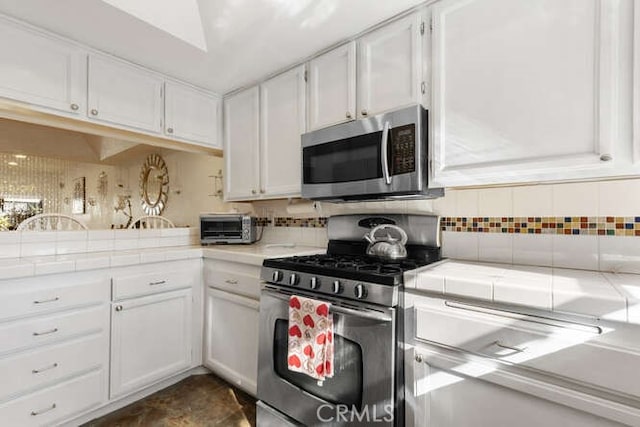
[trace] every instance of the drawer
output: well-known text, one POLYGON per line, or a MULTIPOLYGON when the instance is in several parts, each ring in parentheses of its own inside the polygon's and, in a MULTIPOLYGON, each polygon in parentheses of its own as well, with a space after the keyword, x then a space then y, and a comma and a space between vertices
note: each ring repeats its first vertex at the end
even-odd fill
POLYGON ((106 368, 109 349, 107 332, 103 332, 78 339, 50 346, 40 347, 27 353, 21 353, 0 360, 0 402, 8 397, 20 394, 31 389, 35 389, 73 375, 101 367, 106 368))
POLYGON ((602 343, 604 335, 616 333, 612 329, 589 324, 556 319, 551 317, 527 315, 463 303, 420 297, 414 304, 415 328, 415 339, 442 344, 496 359, 514 365, 529 367, 560 377, 630 395, 640 398, 640 371, 629 367, 640 366, 640 351, 618 347, 610 347, 602 343))
POLYGON ((260 294, 260 267, 251 265, 230 262, 210 261, 206 260, 204 266, 204 279, 207 286, 220 289, 234 293, 243 295, 258 299, 260 294))
POLYGON ((32 347, 54 343, 70 338, 104 331, 108 331, 109 317, 109 305, 105 305, 96 307, 67 312, 7 323, 0 325, 0 355, 9 352, 22 350, 32 347))
POLYGON ((180 270, 174 271, 150 271, 142 273, 115 277, 113 279, 113 301, 153 294, 168 291, 192 287, 194 284, 194 272, 191 270, 180 270))
POLYGON ((101 404, 105 400, 106 370, 100 369, 86 374, 82 376, 5 403, 0 406, 0 419, 3 425, 26 427, 55 425, 78 414, 101 404))
POLYGON ((85 281, 79 281, 69 276, 57 276, 53 278, 31 278, 27 281, 21 280, 9 283, 0 287, 0 320, 5 320, 62 310, 85 305, 98 304, 108 302, 110 298, 109 280, 105 278, 97 280, 85 281))

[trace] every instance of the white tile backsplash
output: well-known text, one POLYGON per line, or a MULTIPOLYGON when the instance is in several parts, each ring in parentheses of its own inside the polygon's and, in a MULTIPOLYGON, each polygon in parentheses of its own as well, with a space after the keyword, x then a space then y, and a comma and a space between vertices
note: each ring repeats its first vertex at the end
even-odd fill
POLYGON ((638 237, 616 236, 599 236, 599 269, 602 271, 619 272, 640 274, 640 242, 638 237))
POLYGON ((444 257, 465 260, 478 261, 478 233, 454 232, 444 231, 442 234, 442 252, 444 257))
POLYGON ((479 203, 478 190, 458 190, 456 197, 456 206, 455 211, 453 216, 463 216, 470 217, 479 216, 479 203))
POLYGON ((553 267, 567 268, 589 270, 597 270, 599 265, 598 240, 598 236, 581 235, 577 236, 571 235, 552 235, 553 245, 553 267))
POLYGON ((491 216, 506 217, 512 216, 513 207, 512 188, 506 187, 500 188, 491 188, 478 190, 478 216, 487 217, 491 216))
POLYGON ((549 267, 553 265, 553 235, 547 234, 513 234, 513 264, 540 266, 545 266, 549 267))
POLYGON ((595 182, 587 182, 585 183, 566 183, 553 185, 553 208, 554 216, 595 216, 599 215, 598 211, 599 189, 599 183, 595 182))
POLYGON ((599 216, 636 216, 640 215, 640 196, 640 178, 633 180, 605 181, 598 183, 599 203, 599 216))
MULTIPOLYGON (((513 235, 508 233, 478 233, 478 259, 490 262, 507 263, 512 263, 513 259, 513 235)), ((471 234, 469 233, 460 233, 463 234, 471 234)))
POLYGON ((554 216, 553 205, 553 185, 536 185, 534 186, 524 186, 514 187, 512 192, 513 206, 513 216, 519 217, 540 216, 554 216))

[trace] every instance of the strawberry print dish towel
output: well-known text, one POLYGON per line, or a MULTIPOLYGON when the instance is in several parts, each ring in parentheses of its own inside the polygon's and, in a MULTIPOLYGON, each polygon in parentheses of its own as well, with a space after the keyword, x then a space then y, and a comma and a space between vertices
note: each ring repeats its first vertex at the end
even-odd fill
POLYGON ((298 296, 291 296, 289 300, 288 362, 288 370, 303 373, 319 381, 323 381, 333 376, 333 319, 329 312, 330 308, 330 303, 315 300, 298 296))

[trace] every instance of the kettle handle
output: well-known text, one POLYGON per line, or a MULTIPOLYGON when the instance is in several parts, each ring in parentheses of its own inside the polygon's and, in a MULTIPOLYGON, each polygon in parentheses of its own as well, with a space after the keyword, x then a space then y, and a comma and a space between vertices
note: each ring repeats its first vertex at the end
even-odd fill
POLYGON ((401 227, 391 224, 381 224, 372 229, 369 234, 365 235, 365 239, 371 243, 373 243, 377 240, 375 236, 378 231, 385 229, 394 229, 400 234, 401 238, 400 244, 404 246, 408 242, 408 237, 405 231, 401 227))

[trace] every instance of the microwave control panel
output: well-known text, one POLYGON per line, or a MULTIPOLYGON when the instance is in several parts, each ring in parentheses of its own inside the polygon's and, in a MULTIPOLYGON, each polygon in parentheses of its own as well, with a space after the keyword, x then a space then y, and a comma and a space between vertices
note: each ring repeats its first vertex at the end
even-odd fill
POLYGON ((391 174, 396 175, 413 172, 415 171, 416 164, 416 155, 415 144, 416 140, 415 123, 398 127, 395 127, 390 130, 391 142, 391 174))

